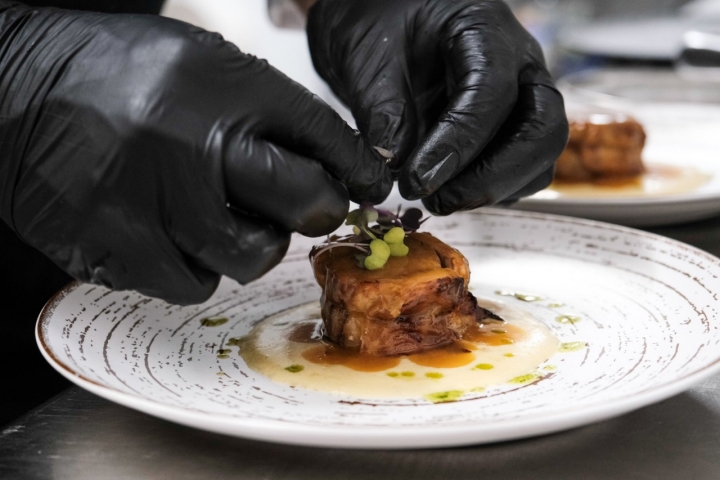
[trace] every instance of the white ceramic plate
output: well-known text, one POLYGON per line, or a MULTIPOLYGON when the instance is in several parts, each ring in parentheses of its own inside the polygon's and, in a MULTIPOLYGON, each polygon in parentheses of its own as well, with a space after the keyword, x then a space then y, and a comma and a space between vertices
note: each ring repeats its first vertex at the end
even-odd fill
POLYGON ((536 211, 587 218, 638 227, 659 226, 700 220, 720 214, 720 138, 717 134, 720 129, 720 105, 702 105, 682 103, 636 102, 599 93, 580 100, 572 94, 568 94, 568 103, 580 101, 590 101, 607 110, 628 113, 638 119, 644 126, 647 133, 647 142, 643 153, 644 163, 693 168, 709 176, 710 180, 705 184, 687 193, 627 198, 559 197, 548 191, 542 191, 515 204, 513 208, 526 211, 536 211))
POLYGON ((717 25, 717 21, 688 17, 673 16, 655 18, 605 21, 594 24, 567 28, 561 31, 559 40, 563 47, 574 52, 586 55, 615 58, 640 60, 675 61, 683 50, 683 35, 689 30, 717 25))
POLYGON ((234 350, 229 359, 217 359, 217 350, 228 338, 245 335, 256 322, 270 315, 320 298, 306 257, 312 240, 296 237, 284 262, 262 279, 244 287, 225 279, 214 296, 202 306, 175 307, 131 292, 113 292, 92 285, 70 285, 50 301, 38 319, 37 340, 43 355, 57 370, 79 386, 115 402, 175 422, 220 433, 275 442, 330 447, 384 448, 441 447, 507 440, 563 430, 615 416, 674 395, 720 370, 719 259, 699 250, 671 240, 630 229, 566 217, 489 209, 431 220, 426 227, 464 253, 471 263, 473 293, 527 310, 549 326, 562 342, 587 341, 588 347, 576 352, 558 353, 548 361, 559 368, 533 384, 492 388, 482 393, 469 393, 458 402, 434 404, 421 399, 366 400, 292 388, 270 381, 248 369, 234 350), (494 293, 500 289, 539 295, 544 299, 532 303, 494 293), (226 315, 231 321, 216 327, 201 326, 201 318, 214 315, 226 315), (576 324, 562 324, 555 320, 564 313, 581 317, 576 324), (566 303, 560 308, 550 306, 554 301, 566 303))

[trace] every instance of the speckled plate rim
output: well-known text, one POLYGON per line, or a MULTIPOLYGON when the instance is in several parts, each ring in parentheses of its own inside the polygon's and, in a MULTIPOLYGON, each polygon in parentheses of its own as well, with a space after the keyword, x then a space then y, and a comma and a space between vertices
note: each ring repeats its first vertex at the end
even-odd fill
MULTIPOLYGON (((368 426, 339 427, 298 424, 276 420, 241 418, 168 405, 139 396, 121 392, 88 379, 57 359, 51 352, 43 335, 43 324, 50 320, 55 309, 66 296, 80 285, 76 282, 71 282, 51 298, 40 313, 36 325, 36 340, 41 353, 51 366, 74 384, 103 398, 153 416, 187 426, 217 433, 257 440, 294 445, 337 448, 392 449, 451 447, 513 440, 558 432, 618 416, 674 396, 720 372, 720 359, 681 377, 646 389, 626 397, 598 402, 571 410, 539 417, 499 421, 493 424, 441 425, 395 428, 368 426)), ((700 249, 662 236, 608 223, 550 214, 487 209, 483 212, 502 216, 527 218, 600 228, 654 240, 681 247, 686 251, 712 261, 720 272, 720 259, 700 249)))

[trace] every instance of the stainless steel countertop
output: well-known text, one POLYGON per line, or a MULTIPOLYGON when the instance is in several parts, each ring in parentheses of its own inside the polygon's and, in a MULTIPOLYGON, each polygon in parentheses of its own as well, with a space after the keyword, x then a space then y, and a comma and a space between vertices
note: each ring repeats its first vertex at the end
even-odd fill
MULTIPOLYGON (((304 448, 271 444, 222 436, 177 425, 119 406, 74 387, 2 429, 0 433, 0 479, 104 480, 109 479, 319 479, 443 479, 459 480, 464 478, 583 480, 606 479, 714 479, 720 479, 720 379, 719 375, 681 395, 617 418, 567 432, 527 440, 464 448, 411 451, 362 451, 304 448)), ((703 222, 651 230, 696 246, 720 256, 720 216, 703 222)))
POLYGON ((97 480, 102 479, 349 479, 463 479, 467 478, 526 479, 696 479, 720 479, 720 380, 718 376, 679 396, 618 418, 563 433, 527 440, 467 448, 409 451, 370 451, 319 449, 277 445, 211 434, 166 422, 114 404, 74 387, 5 428, 0 434, 0 478, 19 479, 97 480))

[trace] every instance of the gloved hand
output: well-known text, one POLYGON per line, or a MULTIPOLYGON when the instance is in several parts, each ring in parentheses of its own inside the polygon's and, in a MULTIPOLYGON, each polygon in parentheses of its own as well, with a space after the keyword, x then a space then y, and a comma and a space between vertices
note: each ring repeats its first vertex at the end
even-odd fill
POLYGON ((218 35, 172 20, 154 16, 93 14, 51 9, 33 9, 11 2, 0 2, 0 196, 0 216, 24 239, 77 279, 119 289, 131 289, 181 305, 203 301, 214 291, 222 273, 244 283, 256 278, 277 264, 288 248, 290 230, 317 237, 335 230, 345 218, 349 199, 381 201, 389 191, 393 180, 383 160, 323 102, 264 62, 241 52, 218 35))
POLYGON ((539 45, 519 23, 505 4, 496 0, 319 0, 309 12, 307 31, 314 66, 333 90, 351 109, 360 130, 371 144, 389 149, 397 158, 392 167, 399 180, 400 193, 407 199, 422 199, 427 209, 439 215, 519 198, 545 188, 553 178, 553 164, 567 143, 568 127, 562 99, 546 69, 539 45))

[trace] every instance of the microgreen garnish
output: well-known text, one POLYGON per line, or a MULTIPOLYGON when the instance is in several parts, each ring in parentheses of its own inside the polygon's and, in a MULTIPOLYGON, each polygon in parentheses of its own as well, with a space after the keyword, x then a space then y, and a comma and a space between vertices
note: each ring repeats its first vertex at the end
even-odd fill
POLYGON ((424 221, 422 211, 416 208, 410 208, 400 215, 400 207, 396 213, 376 207, 370 204, 362 203, 359 208, 348 213, 345 224, 353 227, 353 235, 342 237, 333 236, 328 238, 325 244, 316 246, 311 253, 311 257, 313 264, 320 255, 333 248, 340 247, 350 247, 361 251, 363 255, 357 255, 358 265, 369 270, 376 270, 382 268, 391 256, 400 257, 406 256, 410 250, 404 243, 405 234, 417 231, 424 221))

